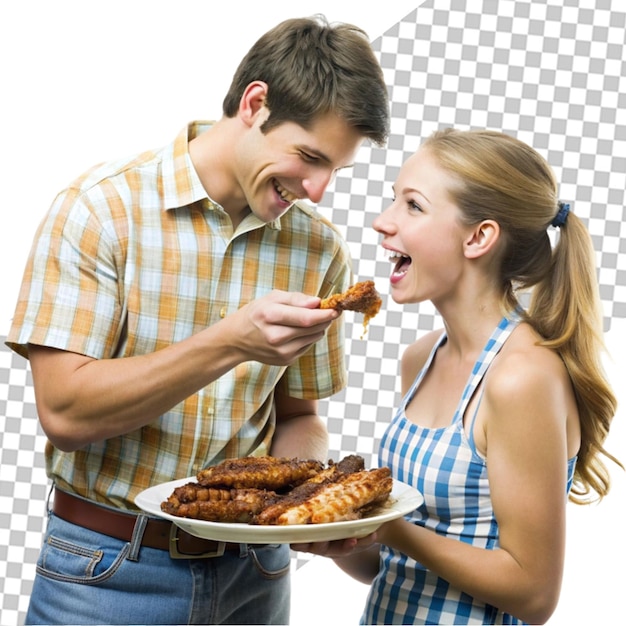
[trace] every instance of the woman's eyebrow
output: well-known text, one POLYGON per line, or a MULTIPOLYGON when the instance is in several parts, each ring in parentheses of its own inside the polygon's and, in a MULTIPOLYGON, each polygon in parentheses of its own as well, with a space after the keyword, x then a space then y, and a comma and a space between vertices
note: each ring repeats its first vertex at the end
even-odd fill
MULTIPOLYGON (((432 204, 427 196, 422 192, 418 189, 411 187, 403 187, 401 191, 404 194, 411 192, 419 195, 423 198, 430 204, 432 204)), ((396 189, 395 185, 392 185, 392 189, 395 195, 396 189)))

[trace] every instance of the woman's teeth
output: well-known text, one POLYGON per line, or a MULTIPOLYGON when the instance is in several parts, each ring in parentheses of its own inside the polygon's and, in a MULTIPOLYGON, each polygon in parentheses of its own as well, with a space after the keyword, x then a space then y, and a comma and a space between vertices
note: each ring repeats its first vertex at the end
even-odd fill
POLYGON ((386 254, 388 259, 395 264, 393 272, 394 275, 401 275, 406 273, 411 262, 411 257, 403 254, 396 251, 387 251, 386 254))
POLYGON ((411 260, 410 256, 401 253, 397 251, 391 250, 385 250, 385 254, 386 258, 393 262, 398 262, 404 260, 411 260))

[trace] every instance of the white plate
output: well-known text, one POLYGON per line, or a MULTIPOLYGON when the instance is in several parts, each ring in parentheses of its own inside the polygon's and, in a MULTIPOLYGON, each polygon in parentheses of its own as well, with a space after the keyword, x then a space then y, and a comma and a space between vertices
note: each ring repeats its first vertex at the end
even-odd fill
POLYGON ((203 538, 228 542, 265 544, 282 543, 306 543, 318 541, 328 541, 353 537, 363 537, 373 532, 383 523, 402 516, 414 510, 422 504, 423 496, 414 488, 398 481, 394 481, 389 503, 372 516, 357 520, 318 524, 273 526, 213 522, 183 518, 167 514, 161 511, 161 503, 169 497, 175 488, 196 481, 196 476, 156 485, 139 493, 135 499, 136 505, 150 515, 169 520, 188 533, 203 538))

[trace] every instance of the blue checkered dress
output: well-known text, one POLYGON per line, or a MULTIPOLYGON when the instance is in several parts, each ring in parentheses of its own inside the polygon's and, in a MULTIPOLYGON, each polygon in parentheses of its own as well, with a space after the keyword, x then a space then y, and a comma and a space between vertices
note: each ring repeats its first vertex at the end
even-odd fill
MULTIPOLYGON (((394 478, 417 488, 424 495, 425 503, 406 518, 438 533, 481 547, 492 549, 498 547, 498 529, 491 502, 485 461, 477 454, 472 437, 467 435, 463 426, 463 417, 469 401, 492 361, 519 321, 517 317, 503 319, 494 331, 474 367, 452 421, 448 427, 432 429, 418 426, 406 418, 405 409, 431 364, 436 351, 446 338, 444 333, 434 347, 427 362, 403 400, 399 410, 382 438, 379 454, 381 464, 391 467, 394 478)), ((457 589, 404 554, 382 545, 381 550, 381 568, 372 585, 361 624, 523 624, 520 620, 476 600, 457 589)), ((573 458, 569 463, 569 490, 575 462, 573 458)))

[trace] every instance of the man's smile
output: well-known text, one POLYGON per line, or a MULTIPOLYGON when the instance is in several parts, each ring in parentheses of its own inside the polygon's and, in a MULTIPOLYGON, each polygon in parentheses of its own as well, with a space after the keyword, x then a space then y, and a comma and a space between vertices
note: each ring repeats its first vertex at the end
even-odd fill
POLYGON ((290 204, 292 204, 297 201, 299 197, 285 188, 274 178, 273 185, 275 190, 283 202, 290 204))

